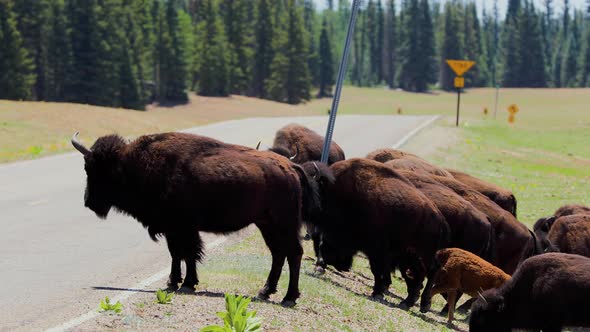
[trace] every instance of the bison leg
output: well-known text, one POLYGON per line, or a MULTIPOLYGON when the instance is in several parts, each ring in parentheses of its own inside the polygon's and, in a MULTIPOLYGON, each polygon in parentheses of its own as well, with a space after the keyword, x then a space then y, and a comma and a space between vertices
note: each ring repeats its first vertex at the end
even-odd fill
POLYGON ((258 292, 258 298, 265 300, 269 298, 269 296, 277 291, 277 285, 286 257, 283 249, 280 244, 281 236, 270 231, 265 227, 259 226, 259 228, 265 241, 271 252, 272 260, 271 270, 270 271, 266 282, 263 288, 258 292))
POLYGON ((298 287, 301 261, 303 254, 303 249, 297 238, 296 237, 289 254, 287 259, 289 266, 289 282, 288 289, 287 293, 282 302, 283 306, 291 307, 295 305, 297 299, 300 295, 299 289, 298 287))
POLYGON ((390 273, 391 269, 389 263, 391 260, 386 253, 381 253, 381 255, 376 254, 372 254, 368 255, 369 259, 370 267, 375 279, 372 295, 370 296, 377 298, 383 298, 384 293, 391 283, 390 273), (387 279, 386 274, 389 274, 389 280, 387 279))
MULTIPOLYGON (((424 267, 417 258, 410 260, 411 264, 400 264, 400 269, 404 278, 406 282, 408 295, 406 299, 399 304, 404 308, 411 308, 415 304, 419 297, 422 286, 423 281, 425 277, 425 271, 424 267)), ((428 286, 428 294, 425 295, 429 297, 430 290, 432 283, 428 286)), ((427 305, 428 301, 426 301, 421 307, 421 309, 427 305)), ((431 279, 429 277, 429 282, 431 279)), ((423 299, 424 302, 424 296, 423 299)))
POLYGON ((433 288, 434 277, 436 273, 436 269, 432 268, 431 268, 427 276, 427 281, 422 294, 420 306, 420 311, 424 313, 429 311, 431 306, 431 298, 432 300, 431 292, 432 286, 433 288))
POLYGON ((197 261, 200 261, 202 254, 202 241, 198 232, 196 229, 191 229, 183 233, 182 252, 182 256, 186 266, 186 274, 185 279, 182 285, 182 288, 187 290, 194 291, 199 282, 196 267, 197 261))
POLYGON ((453 320, 456 300, 457 292, 453 290, 454 291, 449 291, 447 294, 447 301, 449 310, 448 311, 448 323, 451 324, 453 320))
POLYGON ((178 290, 178 284, 182 282, 181 267, 181 254, 179 248, 179 242, 180 242, 176 233, 166 233, 165 236, 167 243, 168 248, 172 259, 171 266, 171 270, 167 284, 167 288, 170 290, 178 290))

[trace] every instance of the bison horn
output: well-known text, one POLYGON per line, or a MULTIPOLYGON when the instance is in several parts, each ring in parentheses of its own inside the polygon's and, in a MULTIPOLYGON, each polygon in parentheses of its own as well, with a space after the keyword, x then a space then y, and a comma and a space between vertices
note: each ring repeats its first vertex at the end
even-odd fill
POLYGON ((72 137, 71 142, 75 149, 82 153, 85 156, 91 153, 92 152, 81 143, 79 141, 77 137, 79 134, 79 132, 76 132, 72 137))
POLYGON ((261 146, 261 142, 260 140, 256 146, 256 150, 259 150, 260 144, 261 146))
POLYGON ((296 158, 299 153, 299 150, 297 146, 295 147, 296 149, 296 153, 292 156, 288 158, 292 161, 296 158))
POLYGON ((320 170, 316 163, 317 162, 312 162, 313 165, 316 171, 316 174, 312 177, 315 179, 317 179, 318 178, 320 174, 320 170))
POLYGON ((478 291, 477 293, 478 293, 479 298, 483 300, 486 304, 488 304, 487 300, 485 298, 482 293, 483 292, 478 291))

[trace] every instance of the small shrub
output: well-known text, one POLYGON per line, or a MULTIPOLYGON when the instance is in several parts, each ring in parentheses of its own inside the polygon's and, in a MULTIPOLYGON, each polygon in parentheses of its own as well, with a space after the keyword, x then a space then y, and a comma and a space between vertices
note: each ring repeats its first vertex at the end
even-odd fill
POLYGON ((118 301, 114 304, 110 303, 110 300, 108 296, 103 300, 101 300, 100 305, 100 312, 104 312, 113 311, 116 313, 120 313, 122 310, 122 304, 118 301))
POLYGON ((164 290, 158 289, 156 293, 156 298, 157 296, 156 302, 160 304, 170 304, 174 295, 173 291, 169 293, 164 290))
POLYGON ((42 153, 43 149, 41 146, 31 146, 28 150, 28 151, 32 157, 36 157, 42 153))
POLYGON ((256 316, 256 311, 247 311, 247 307, 251 300, 250 298, 245 298, 241 296, 236 297, 235 295, 225 294, 226 312, 218 312, 217 314, 224 322, 224 326, 211 325, 202 329, 201 332, 257 332, 262 331, 261 325, 262 323, 262 318, 256 316))

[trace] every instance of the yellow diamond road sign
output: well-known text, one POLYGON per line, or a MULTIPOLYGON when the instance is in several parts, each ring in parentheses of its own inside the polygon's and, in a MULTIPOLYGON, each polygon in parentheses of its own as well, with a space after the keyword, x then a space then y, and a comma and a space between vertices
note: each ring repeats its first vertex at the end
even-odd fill
POLYGON ((474 61, 462 60, 446 60, 447 63, 456 74, 457 76, 461 76, 471 68, 475 63, 474 61))

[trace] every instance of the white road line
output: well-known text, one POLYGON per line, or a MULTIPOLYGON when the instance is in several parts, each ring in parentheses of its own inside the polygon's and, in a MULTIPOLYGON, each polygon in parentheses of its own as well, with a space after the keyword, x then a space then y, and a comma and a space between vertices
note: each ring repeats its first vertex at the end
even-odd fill
MULTIPOLYGON (((100 314, 97 310, 93 310, 72 319, 58 326, 45 330, 45 332, 60 332, 69 330, 77 326, 100 315, 100 314)), ((142 289, 162 279, 167 276, 169 272, 169 268, 166 268, 143 280, 129 289, 142 289)), ((128 291, 122 291, 112 298, 112 302, 123 301, 136 293, 128 291)), ((224 243, 227 239, 226 237, 221 237, 206 245, 206 249, 212 249, 224 243)))
POLYGON ((410 139, 420 131, 427 127, 437 120, 442 116, 438 115, 433 117, 428 121, 416 128, 406 135, 394 145, 391 147, 394 149, 398 149, 406 143, 410 139))

